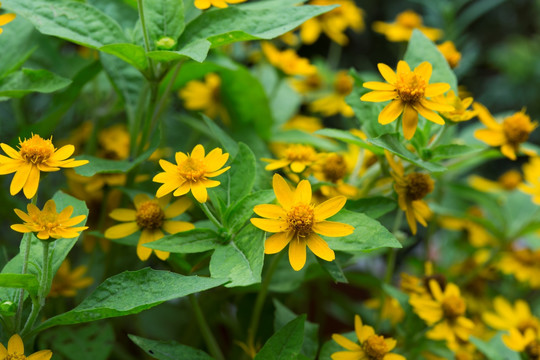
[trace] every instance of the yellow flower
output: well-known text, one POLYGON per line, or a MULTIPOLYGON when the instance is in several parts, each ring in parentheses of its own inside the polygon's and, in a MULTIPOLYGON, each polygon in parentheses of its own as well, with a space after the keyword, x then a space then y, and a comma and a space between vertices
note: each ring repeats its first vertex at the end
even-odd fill
POLYGON ((325 155, 315 168, 314 175, 318 180, 333 183, 335 186, 324 185, 320 187, 322 194, 327 197, 339 195, 343 195, 349 198, 354 198, 358 192, 357 188, 344 182, 344 180, 348 173, 348 165, 344 156, 336 153, 325 154, 325 155))
POLYGON ((284 168, 293 172, 299 174, 310 168, 312 166, 320 159, 320 156, 313 147, 308 145, 292 144, 281 150, 280 149, 279 159, 274 159, 262 158, 263 161, 270 162, 265 168, 265 170, 271 171, 284 168))
MULTIPOLYGON (((440 216, 439 221, 442 228, 456 231, 465 230, 467 233, 467 239, 474 247, 482 247, 491 244, 496 244, 496 239, 481 225, 469 219, 446 216, 440 216)), ((480 208, 472 207, 467 211, 468 215, 474 216, 480 218, 484 217, 480 208)))
POLYGON ((230 118, 226 108, 223 103, 221 95, 221 78, 216 74, 211 73, 206 75, 204 81, 194 80, 188 82, 184 88, 179 91, 179 97, 183 99, 185 108, 189 110, 201 110, 210 118, 215 119, 219 116, 224 123, 228 125, 230 124, 230 118))
POLYGON ((349 117, 354 115, 353 109, 346 103, 345 99, 351 92, 353 90, 354 82, 353 78, 345 71, 339 71, 334 84, 334 92, 331 94, 316 100, 310 104, 310 110, 314 112, 320 112, 325 116, 331 116, 340 113, 344 116, 349 117))
POLYGON ((474 327, 474 323, 469 319, 465 317, 466 304, 463 298, 461 297, 459 288, 453 283, 447 284, 443 291, 436 280, 431 279, 429 282, 429 288, 431 292, 431 296, 411 296, 409 302, 413 307, 414 311, 430 326, 434 325, 434 327, 426 333, 428 338, 438 340, 445 340, 451 343, 455 343, 458 339, 466 342, 474 327))
POLYGON ((78 290, 89 287, 94 281, 92 277, 83 277, 88 270, 87 266, 82 265, 72 270, 70 262, 67 258, 62 263, 54 277, 52 282, 51 289, 48 295, 50 297, 74 297, 78 290))
POLYGON ((525 179, 525 183, 521 184, 519 187, 520 190, 532 196, 532 201, 536 204, 540 205, 540 157, 532 157, 528 163, 523 165, 523 171, 525 179))
POLYGON ((291 129, 300 130, 304 131, 308 133, 312 133, 323 128, 322 122, 319 118, 297 114, 287 121, 282 127, 282 128, 287 130, 291 129))
POLYGON ((323 80, 321 76, 318 72, 309 75, 302 78, 292 78, 289 80, 292 87, 298 92, 302 94, 306 94, 307 93, 316 91, 321 89, 323 85, 323 80))
POLYGON ((540 322, 538 318, 533 315, 527 302, 523 300, 517 300, 512 307, 509 301, 499 295, 493 300, 494 312, 485 311, 482 315, 484 322, 491 327, 497 330, 509 330, 512 328, 518 329, 523 335, 528 329, 532 329, 537 334, 540 330, 540 322))
MULTIPOLYGON (((193 224, 187 222, 171 220, 183 213, 192 205, 191 201, 185 197, 179 199, 169 205, 170 197, 163 197, 159 199, 150 199, 146 194, 137 194, 134 199, 135 209, 115 209, 108 215, 112 218, 118 221, 123 221, 124 223, 110 227, 105 233, 105 237, 111 239, 117 239, 126 237, 138 231, 141 231, 137 247, 137 254, 140 260, 146 261, 152 253, 152 249, 143 246, 144 244, 158 240, 165 236, 164 231, 170 234, 174 234, 196 228, 193 224)), ((165 261, 169 256, 169 252, 154 250, 158 258, 165 261)))
POLYGON ((531 288, 540 288, 540 250, 533 251, 529 249, 525 248, 504 253, 497 266, 503 273, 512 275, 519 281, 528 283, 531 288))
POLYGON ((387 151, 384 152, 391 168, 390 174, 394 180, 394 188, 398 196, 398 203, 401 210, 405 212, 408 223, 412 233, 416 235, 417 229, 416 220, 425 227, 427 226, 426 220, 432 215, 431 211, 423 198, 434 190, 434 182, 428 174, 415 172, 405 175, 403 165, 394 161, 393 156, 387 151))
POLYGON ((512 160, 516 160, 516 154, 519 150, 520 144, 528 140, 530 133, 539 125, 535 122, 532 122, 529 116, 525 114, 525 110, 523 110, 503 119, 502 123, 497 122, 487 109, 482 105, 474 102, 473 107, 478 113, 479 120, 488 128, 476 130, 474 134, 475 138, 484 142, 491 146, 499 146, 503 155, 512 160))
POLYGON ((388 319, 392 325, 399 323, 404 319, 405 313, 398 300, 392 297, 386 296, 385 295, 382 310, 380 310, 380 306, 381 302, 379 298, 373 298, 365 301, 364 304, 367 308, 380 311, 382 319, 388 319))
POLYGON ((297 54, 293 49, 287 49, 283 51, 280 51, 269 42, 262 42, 261 45, 263 52, 270 63, 281 70, 288 75, 302 75, 307 76, 315 74, 318 71, 314 65, 310 64, 309 59, 300 57, 297 54))
POLYGON ((213 6, 220 8, 227 8, 229 3, 230 4, 234 4, 241 3, 246 1, 248 0, 195 0, 194 4, 196 8, 203 10, 207 9, 213 6))
POLYGON ((486 192, 511 191, 517 188, 522 183, 523 178, 520 172, 516 170, 509 170, 504 173, 495 181, 490 180, 477 175, 473 175, 469 177, 468 181, 471 186, 472 187, 478 190, 486 192))
POLYGON ((509 334, 503 334, 502 339, 505 345, 512 350, 519 352, 523 352, 527 354, 527 358, 532 360, 536 360, 540 358, 540 333, 536 332, 531 329, 529 329, 523 333, 514 328, 509 330, 509 334))
POLYGON ((292 190, 284 179, 276 173, 273 178, 273 188, 279 205, 267 204, 258 205, 254 207, 254 213, 265 218, 252 218, 251 221, 253 225, 267 232, 277 233, 265 239, 265 254, 274 254, 279 252, 289 245, 289 260, 293 269, 297 271, 304 267, 306 260, 306 244, 316 256, 327 261, 332 261, 336 258, 334 252, 319 235, 334 237, 346 236, 352 234, 354 227, 338 222, 326 221, 326 219, 338 213, 345 204, 347 199, 343 196, 338 196, 328 200, 316 206, 312 205, 312 190, 309 181, 303 180, 299 183, 296 189, 292 190))
POLYGON ((442 53, 451 68, 455 68, 458 66, 461 59, 461 54, 456 48, 453 42, 451 41, 446 41, 441 44, 437 45, 438 50, 442 53))
POLYGON ((363 10, 357 7, 354 1, 348 0, 311 0, 308 5, 314 5, 321 6, 338 4, 340 6, 328 12, 306 21, 300 27, 300 36, 303 43, 308 44, 313 44, 319 37, 322 31, 335 42, 342 46, 348 44, 349 40, 345 33, 348 27, 357 32, 363 30, 365 26, 363 19, 363 10))
POLYGON ((57 239, 64 238, 66 239, 79 237, 81 231, 86 230, 88 226, 74 227, 74 225, 78 224, 86 218, 85 214, 70 218, 74 210, 73 206, 68 206, 59 213, 56 212, 56 203, 51 199, 46 202, 42 211, 35 205, 31 203, 27 205, 28 214, 18 209, 14 209, 15 213, 24 221, 24 224, 17 224, 11 225, 12 230, 23 233, 37 232, 37 239, 46 240, 50 238, 57 239))
POLYGON ((412 35, 413 30, 416 29, 420 30, 426 37, 433 41, 437 40, 442 37, 443 33, 441 30, 423 26, 423 18, 412 10, 407 10, 402 12, 396 16, 395 22, 391 23, 387 23, 379 21, 373 22, 373 30, 386 36, 387 40, 394 42, 408 41, 412 35))
POLYGON ((82 160, 68 159, 73 153, 75 149, 73 145, 66 145, 57 150, 53 145, 51 139, 45 140, 38 135, 34 135, 30 138, 20 142, 19 151, 17 151, 5 143, 1 143, 0 145, 4 151, 9 157, 0 155, 0 175, 15 173, 11 183, 10 190, 11 195, 15 195, 23 190, 25 196, 29 199, 33 197, 36 193, 38 188, 41 171, 46 172, 51 172, 61 170, 58 168, 71 168, 80 166, 88 163, 88 160, 82 160))
POLYGON ((215 148, 205 156, 205 150, 203 146, 199 144, 194 147, 190 155, 179 151, 175 155, 176 165, 162 159, 158 162, 165 172, 162 172, 153 177, 153 181, 164 184, 157 190, 156 196, 160 198, 174 191, 173 196, 181 196, 191 191, 196 200, 201 203, 206 202, 208 197, 207 188, 212 188, 220 185, 219 181, 208 179, 217 176, 228 170, 230 166, 222 168, 229 158, 229 153, 223 153, 220 148, 215 148))
POLYGON ((450 89, 450 84, 440 83, 428 84, 433 70, 430 62, 423 62, 412 71, 406 61, 399 61, 397 68, 397 74, 387 65, 379 63, 378 68, 387 83, 379 82, 365 82, 363 86, 374 91, 364 94, 360 100, 372 102, 381 102, 392 100, 379 114, 378 122, 384 125, 391 123, 403 113, 402 124, 404 136, 408 141, 412 138, 416 130, 419 113, 428 120, 441 125, 445 124, 444 120, 434 111, 453 111, 453 106, 438 103, 427 99, 429 97, 434 97, 442 94, 450 89))
POLYGON ((407 360, 404 356, 390 352, 395 348, 397 341, 392 338, 384 338, 383 336, 377 335, 372 327, 368 325, 363 325, 361 317, 355 314, 355 330, 359 343, 354 342, 339 334, 333 334, 332 339, 341 346, 348 350, 334 353, 331 356, 332 360, 407 360))
POLYGON ((98 135, 98 141, 100 149, 98 153, 100 158, 119 160, 127 159, 130 154, 130 145, 131 141, 129 132, 124 124, 116 124, 101 130, 98 135))
POLYGON ((24 346, 23 342, 21 338, 18 334, 14 334, 9 340, 7 350, 4 345, 0 343, 0 360, 49 360, 52 356, 52 352, 49 350, 42 350, 35 353, 29 356, 28 357, 24 355, 24 346))
POLYGON ((445 95, 440 95, 432 99, 439 103, 452 106, 454 109, 450 111, 440 111, 440 114, 444 116, 445 118, 454 122, 458 122, 467 121, 477 116, 477 110, 469 110, 469 108, 473 102, 473 98, 469 97, 462 99, 458 96, 457 97, 452 89, 445 95))
MULTIPOLYGON (((0 26, 6 25, 15 19, 16 15, 12 13, 8 13, 0 15, 0 26)), ((0 28, 0 34, 4 31, 2 30, 4 29, 0 28)), ((0 5, 1 7, 1 2, 0 5)))
POLYGON ((412 296, 413 295, 423 296, 427 294, 427 291, 424 280, 416 276, 405 273, 401 273, 400 276, 401 278, 400 289, 407 294, 412 296))

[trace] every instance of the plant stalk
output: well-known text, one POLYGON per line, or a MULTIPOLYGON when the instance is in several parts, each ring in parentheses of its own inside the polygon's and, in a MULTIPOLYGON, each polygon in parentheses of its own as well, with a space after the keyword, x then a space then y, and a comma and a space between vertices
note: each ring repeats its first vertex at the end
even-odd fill
POLYGON ((217 360, 225 360, 224 356, 217 342, 210 329, 198 302, 198 301, 194 294, 190 294, 188 297, 194 311, 197 322, 202 333, 203 337, 211 355, 217 360))

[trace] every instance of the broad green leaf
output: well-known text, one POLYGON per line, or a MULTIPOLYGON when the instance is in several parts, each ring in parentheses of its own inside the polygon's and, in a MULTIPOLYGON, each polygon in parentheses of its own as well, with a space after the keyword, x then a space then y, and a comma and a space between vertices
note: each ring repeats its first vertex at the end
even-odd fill
POLYGON ((172 341, 159 341, 147 339, 133 335, 127 335, 131 340, 153 358, 160 360, 212 360, 213 358, 204 352, 200 350, 172 341))
MULTIPOLYGON (((308 249, 307 254, 307 263, 300 271, 293 271, 288 256, 288 248, 281 251, 285 251, 286 253, 282 255, 278 254, 272 255, 267 255, 267 262, 275 260, 273 258, 277 256, 281 256, 278 265, 269 285, 269 290, 273 292, 286 293, 292 293, 301 287, 304 281, 310 261, 314 257, 308 249)), ((271 233, 266 235, 271 236, 271 233)))
POLYGON ((227 205, 236 203, 246 195, 250 193, 254 185, 257 167, 255 156, 249 147, 241 142, 238 145, 238 152, 230 164, 231 168, 224 174, 222 183, 217 190, 223 190, 222 198, 227 205))
POLYGON ((136 2, 133 1, 133 6, 129 6, 129 0, 123 1, 99 0, 86 0, 88 4, 93 6, 114 19, 116 21, 125 29, 132 29, 135 25, 139 18, 137 9, 136 2))
POLYGON ((13 288, 24 289, 28 291, 30 295, 36 296, 38 291, 39 286, 39 282, 36 276, 32 274, 16 274, 2 273, 0 276, 0 288, 13 288))
POLYGON ((462 156, 470 155, 483 150, 485 148, 476 146, 475 147, 467 145, 451 144, 443 145, 437 147, 431 151, 431 161, 437 161, 445 159, 461 157, 462 156))
POLYGON ((32 35, 34 31, 34 27, 22 17, 16 17, 9 25, 3 28, 2 36, 0 36, 0 49, 3 49, 0 53, 0 79, 10 72, 19 68, 29 57, 32 53, 36 50, 37 46, 31 46, 32 35), (25 44, 25 46, 21 46, 21 44, 25 44))
POLYGON ((157 42, 164 37, 168 37, 176 41, 179 37, 184 29, 184 4, 182 0, 143 0, 142 2, 144 10, 147 30, 150 43, 150 50, 153 50, 157 48, 157 42))
POLYGON ((339 251, 368 251, 384 247, 402 248, 402 244, 383 226, 377 221, 361 213, 357 213, 345 210, 342 210, 336 215, 327 220, 348 224, 355 227, 354 233, 344 237, 338 237, 334 238, 328 237, 324 237, 332 250, 339 251))
POLYGON ((144 246, 153 249, 165 251, 173 253, 197 253, 211 250, 220 245, 219 236, 215 231, 208 229, 195 229, 166 236, 153 242, 145 244, 144 246))
POLYGON ((507 237, 509 239, 513 239, 522 234, 522 229, 526 229, 529 224, 539 220, 540 208, 531 201, 531 197, 527 194, 525 194, 520 191, 514 191, 508 194, 502 207, 504 216, 508 220, 507 237))
POLYGON ((178 50, 171 51, 163 50, 159 50, 148 52, 147 56, 155 60, 164 62, 173 61, 183 60, 189 58, 201 63, 205 60, 211 47, 211 43, 205 39, 199 39, 201 40, 190 43, 183 47, 178 50))
POLYGON ((482 353, 490 360, 517 360, 521 359, 520 354, 510 349, 506 346, 502 340, 502 336, 505 332, 498 331, 500 332, 491 338, 488 342, 482 340, 474 336, 469 337, 469 341, 482 353))
POLYGON ((321 266, 332 278, 336 283, 348 283, 348 281, 341 267, 338 263, 337 259, 333 261, 326 261, 318 257, 316 257, 317 261, 321 266))
POLYGON ((275 198, 274 190, 260 190, 262 191, 255 192, 246 196, 234 205, 228 208, 224 216, 224 225, 231 233, 235 233, 252 217, 254 206, 261 204, 267 204, 272 202, 275 198))
POLYGON ((118 23, 94 7, 84 3, 67 0, 5 0, 2 2, 3 8, 10 10, 25 18, 33 24, 41 33, 58 37, 78 44, 97 49, 108 44, 128 42, 125 35, 118 23))
POLYGON ((275 122, 279 125, 283 125, 296 114, 297 114, 302 102, 302 96, 291 87, 286 79, 282 79, 268 96, 270 100, 270 104, 275 122))
POLYGON ((224 152, 227 152, 231 158, 235 157, 238 151, 238 143, 234 140, 210 118, 203 114, 202 113, 202 118, 209 129, 211 134, 220 142, 223 147, 224 152))
POLYGON ((80 304, 72 310, 49 319, 36 328, 36 332, 42 331, 53 326, 82 323, 94 321, 112 317, 124 316, 138 313, 158 305, 166 301, 213 288, 223 284, 227 280, 207 278, 196 276, 185 276, 174 273, 145 268, 137 271, 127 271, 106 279, 95 291, 80 304))
POLYGON ((142 46, 129 43, 123 43, 119 44, 112 44, 103 46, 98 50, 115 56, 126 62, 141 71, 145 71, 149 67, 148 61, 146 57, 146 52, 142 46))
POLYGON ((0 80, 0 96, 15 97, 20 97, 26 94, 34 92, 49 93, 53 92, 68 86, 72 81, 45 70, 22 69, 22 70, 14 72, 1 79, 0 80))
POLYGON ((371 145, 366 141, 348 131, 336 129, 327 128, 325 129, 318 130, 314 133, 317 135, 324 136, 340 140, 347 143, 359 146, 360 147, 369 150, 374 153, 379 154, 384 153, 378 147, 371 145))
POLYGON ((257 355, 255 356, 254 360, 287 360, 294 359, 299 355, 302 348, 306 315, 302 315, 288 323, 277 331, 264 345, 257 355))
POLYGON ((355 200, 348 200, 346 204, 346 208, 351 211, 363 213, 372 218, 376 219, 394 210, 397 206, 396 202, 392 199, 380 196, 375 197, 365 198, 355 200))

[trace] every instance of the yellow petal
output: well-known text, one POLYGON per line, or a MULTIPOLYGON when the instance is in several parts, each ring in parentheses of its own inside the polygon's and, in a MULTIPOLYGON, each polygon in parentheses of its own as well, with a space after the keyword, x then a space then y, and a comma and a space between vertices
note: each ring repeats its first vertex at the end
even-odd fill
POLYGON ((14 19, 15 19, 16 15, 12 13, 8 13, 6 14, 0 15, 0 26, 1 26, 5 25, 10 22, 14 19))
POLYGON ((313 226, 313 231, 319 234, 324 236, 337 237, 345 236, 349 235, 353 233, 355 228, 350 225, 338 222, 326 221, 322 221, 320 222, 316 222, 313 226))
MULTIPOLYGON (((424 61, 415 68, 414 71, 415 74, 420 76, 421 77, 428 83, 430 79, 432 72, 432 66, 429 62, 425 61, 424 61)), ((449 84, 447 88, 450 88, 449 84)), ((426 89, 429 88, 430 84, 426 89)), ((428 96, 430 95, 425 95, 428 96)))
POLYGON ((18 232, 25 233, 31 232, 33 231, 26 226, 22 224, 13 224, 12 226, 11 224, 11 229, 18 232))
POLYGON ((512 160, 516 160, 517 159, 516 152, 514 146, 513 146, 509 144, 503 144, 500 149, 502 154, 506 157, 512 160))
POLYGON ((348 350, 354 351, 355 350, 361 349, 361 346, 358 344, 339 334, 332 334, 332 339, 337 343, 344 348, 348 350))
POLYGON ((480 121, 486 126, 491 129, 501 129, 502 125, 497 122, 493 117, 487 108, 481 104, 476 102, 473 104, 473 108, 477 113, 477 115, 480 121))
POLYGON ((306 260, 306 245, 305 241, 301 240, 298 238, 293 238, 289 244, 289 261, 292 267, 295 271, 299 271, 304 267, 306 260))
MULTIPOLYGON (((204 185, 201 181, 196 181, 198 182, 192 182, 190 185, 190 189, 193 195, 197 201, 201 203, 205 203, 206 202, 208 198, 208 194, 205 186, 204 185)), ((176 196, 176 191, 175 194, 176 196)))
MULTIPOLYGON (((178 167, 175 165, 165 160, 161 159, 160 158, 159 163, 160 165, 165 172, 174 173, 177 171, 178 167)), ((178 154, 184 154, 182 153, 177 153, 176 157, 177 156, 178 158, 178 154)))
POLYGON ((5 359, 3 358, 7 357, 8 353, 6 348, 5 347, 1 342, 0 345, 0 358, 5 359))
POLYGON ((479 129, 474 132, 474 137, 477 139, 482 141, 491 146, 500 146, 506 142, 505 134, 501 131, 489 129, 479 129))
POLYGON ((17 170, 12 180, 10 187, 10 193, 11 195, 15 195, 20 192, 23 188, 29 176, 31 171, 34 166, 31 164, 24 164, 22 167, 17 170))
POLYGON ((393 91, 395 90, 395 86, 391 84, 381 82, 377 82, 371 81, 373 82, 366 82, 361 85, 364 87, 372 90, 389 91, 393 91))
POLYGON ((440 125, 444 125, 445 123, 444 119, 441 117, 436 113, 424 107, 420 104, 417 105, 413 107, 421 115, 428 120, 440 125))
POLYGON ((321 237, 314 233, 311 233, 306 240, 307 245, 312 252, 317 256, 324 260, 328 261, 332 261, 335 259, 335 255, 334 251, 330 249, 328 245, 321 237))
POLYGON ((336 196, 318 205, 314 209, 314 214, 316 222, 324 220, 338 213, 345 204, 348 199, 344 196, 336 196))
POLYGON ((306 204, 310 204, 312 195, 312 192, 311 185, 308 180, 302 180, 300 182, 295 190, 294 195, 294 200, 293 200, 295 204, 300 203, 306 204))
POLYGON ((282 207, 277 205, 271 204, 259 204, 261 205, 256 205, 253 210, 256 214, 262 217, 273 219, 276 219, 285 218, 286 214, 286 213, 282 207))
POLYGON ((331 359, 334 360, 362 360, 366 359, 364 351, 360 348, 358 350, 354 351, 341 351, 331 354, 331 359))
POLYGON ((188 222, 182 221, 174 221, 168 220, 170 221, 165 221, 162 226, 163 230, 170 234, 177 234, 175 233, 191 230, 195 228, 196 227, 192 224, 188 222))
POLYGON ((279 232, 283 232, 287 230, 288 226, 287 222, 286 222, 282 220, 268 219, 258 218, 253 218, 249 220, 251 221, 251 223, 258 228, 267 232, 277 233, 279 232))
POLYGON ((50 360, 53 354, 50 350, 41 350, 27 357, 27 360, 50 360))
POLYGON ((115 220, 120 221, 135 221, 136 217, 136 211, 132 209, 115 209, 108 215, 115 220))
POLYGON ((285 180, 279 174, 275 174, 273 178, 273 186, 274 192, 278 201, 285 210, 287 210, 292 206, 293 202, 293 192, 285 180))
POLYGON ((384 91, 376 90, 367 93, 361 96, 360 100, 370 102, 382 102, 395 99, 396 97, 396 92, 394 91, 384 91))
POLYGON ((294 234, 291 230, 286 232, 280 232, 268 237, 265 241, 264 248, 265 246, 264 253, 267 254, 274 254, 279 252, 284 249, 286 245, 290 242, 294 234))
POLYGON ((384 107, 378 117, 378 122, 383 125, 389 124, 399 117, 399 116, 403 111, 404 107, 404 103, 400 100, 394 100, 384 107))
POLYGON ((432 101, 424 98, 420 99, 420 104, 424 107, 431 110, 438 111, 453 111, 455 110, 453 106, 446 104, 441 103, 432 101))
POLYGON ((192 205, 192 201, 187 197, 182 197, 172 203, 164 210, 165 216, 167 219, 171 219, 183 213, 192 205))
POLYGON ((430 84, 426 87, 424 95, 426 97, 432 97, 440 95, 444 93, 450 89, 451 87, 449 84, 445 83, 433 83, 435 84, 430 84))
POLYGON ((405 105, 403 113, 402 121, 402 125, 404 136, 409 141, 414 135, 417 127, 418 119, 418 113, 413 107, 409 105, 405 105))
POLYGON ((140 260, 145 261, 149 258, 152 252, 152 249, 142 246, 145 244, 154 241, 154 237, 153 232, 152 230, 144 229, 143 229, 139 238, 136 251, 138 256, 140 260))
MULTIPOLYGON (((182 183, 176 189, 173 194, 175 196, 180 196, 184 195, 188 193, 190 189, 190 182, 186 181, 182 183)), ((160 190, 167 184, 163 184, 158 190, 158 193, 155 195, 159 197, 161 193, 160 194, 160 190)), ((165 191, 161 192, 164 193, 164 192, 165 191)))
POLYGON ((397 81, 397 76, 395 72, 387 65, 380 62, 377 66, 381 74, 386 81, 391 84, 395 84, 397 81))
POLYGON ((362 344, 363 343, 371 336, 375 334, 373 327, 366 325, 363 325, 358 333, 359 340, 362 344))
POLYGON ((195 146, 190 156, 191 156, 191 158, 203 160, 205 156, 205 151, 204 147, 200 144, 199 144, 195 146))
POLYGON ((136 222, 128 222, 130 223, 126 223, 113 226, 107 229, 104 234, 106 238, 113 239, 117 239, 125 237, 130 235, 134 233, 139 230, 139 227, 136 222))
POLYGON ((0 143, 0 146, 9 157, 13 159, 22 159, 22 158, 18 151, 17 151, 10 146, 4 143, 0 143))
POLYGON ((409 66, 405 61, 401 60, 398 62, 397 69, 397 74, 410 73, 411 71, 410 67, 409 66))
POLYGON ((9 339, 7 349, 9 354, 17 353, 22 354, 24 354, 24 346, 23 342, 21 338, 18 334, 15 334, 9 339))
POLYGON ((51 159, 56 161, 60 161, 64 160, 68 158, 74 153, 75 149, 76 148, 72 145, 66 145, 54 152, 54 153, 51 157, 51 159))

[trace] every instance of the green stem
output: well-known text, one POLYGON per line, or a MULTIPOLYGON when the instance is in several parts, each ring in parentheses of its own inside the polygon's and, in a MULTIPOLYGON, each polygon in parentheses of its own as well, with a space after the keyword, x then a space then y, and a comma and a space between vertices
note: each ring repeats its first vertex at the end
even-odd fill
POLYGON ((223 225, 221 223, 212 213, 206 204, 207 203, 199 203, 200 206, 202 210, 208 218, 218 229, 222 228, 223 225))
MULTIPOLYGON (((148 32, 145 19, 143 4, 143 0, 137 0, 138 11, 141 24, 144 41, 145 49, 147 53, 151 51, 151 50, 148 32)), ((149 58, 148 60, 150 65, 151 73, 151 77, 155 79, 155 69, 154 65, 153 60, 149 58)))
POLYGON ((173 73, 170 79, 164 92, 161 97, 159 102, 154 111, 151 122, 151 129, 155 128, 159 119, 159 117, 165 105, 166 101, 170 94, 173 85, 178 75, 183 63, 183 60, 176 65, 173 73))
POLYGON ((219 346, 208 325, 195 295, 191 294, 188 297, 193 309, 198 324, 201 331, 206 344, 211 354, 215 359, 220 360, 225 360, 224 356, 219 346))
POLYGON ((331 41, 329 46, 328 59, 328 63, 331 69, 338 69, 342 53, 342 46, 333 41, 331 41))

